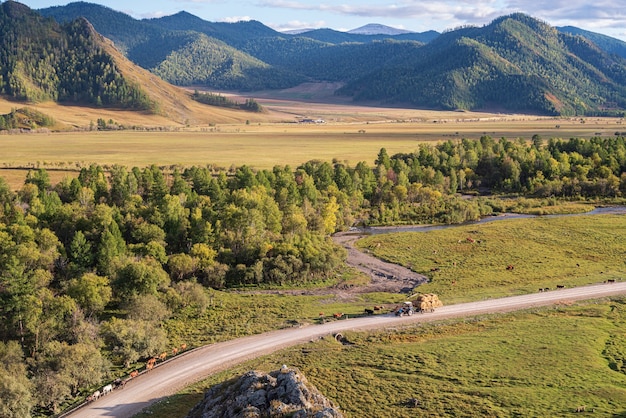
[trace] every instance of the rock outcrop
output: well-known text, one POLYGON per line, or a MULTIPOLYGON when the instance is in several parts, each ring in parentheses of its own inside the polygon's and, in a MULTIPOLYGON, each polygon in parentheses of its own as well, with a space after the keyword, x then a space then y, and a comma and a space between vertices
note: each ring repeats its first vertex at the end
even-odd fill
POLYGON ((191 410, 186 418, 245 418, 278 417, 311 418, 344 418, 340 411, 314 387, 307 380, 297 369, 284 366, 279 370, 267 374, 256 371, 250 371, 242 376, 214 386, 205 395, 204 400, 191 410))

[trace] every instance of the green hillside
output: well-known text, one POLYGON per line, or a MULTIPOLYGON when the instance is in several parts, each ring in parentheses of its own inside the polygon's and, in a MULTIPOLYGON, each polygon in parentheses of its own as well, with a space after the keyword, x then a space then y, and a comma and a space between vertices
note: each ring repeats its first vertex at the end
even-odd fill
POLYGON ((626 107, 626 60, 608 54, 584 38, 561 33, 551 26, 523 14, 515 14, 497 19, 487 26, 479 28, 465 28, 445 33, 422 48, 421 52, 403 62, 391 63, 384 68, 346 86, 340 93, 354 96, 355 100, 383 100, 391 102, 405 102, 413 105, 446 109, 496 109, 566 115, 606 113, 626 107))
POLYGON ((215 89, 254 90, 276 89, 294 86, 304 81, 333 81, 347 84, 336 93, 353 97, 355 101, 372 101, 437 109, 489 110, 557 115, 621 115, 626 107, 626 59, 609 52, 606 39, 595 45, 593 36, 573 36, 526 15, 516 14, 502 17, 483 27, 466 27, 444 33, 424 44, 406 39, 410 34, 396 35, 392 39, 376 40, 376 36, 342 34, 324 30, 296 35, 281 34, 255 21, 232 23, 208 22, 185 12, 157 19, 138 20, 104 7, 82 2, 40 10, 45 15, 63 21, 85 15, 98 32, 111 39, 129 59, 172 83, 183 85, 203 85, 215 89))
POLYGON ((0 4, 0 94, 19 100, 36 102, 49 100, 145 110, 151 110, 154 106, 139 86, 129 83, 120 73, 112 57, 106 53, 102 44, 103 40, 93 29, 90 23, 84 19, 78 19, 63 26, 48 18, 43 17, 22 4, 10 0, 0 4))
POLYGON ((559 31, 573 35, 579 35, 593 42, 602 49, 610 53, 618 55, 626 59, 626 42, 604 35, 588 31, 572 26, 566 26, 564 27, 558 27, 559 31))
POLYGON ((40 10, 43 15, 52 17, 60 22, 68 22, 82 15, 91 22, 98 33, 112 40, 117 48, 136 64, 155 73, 168 82, 178 85, 205 85, 215 89, 226 89, 245 90, 292 87, 304 81, 304 77, 293 73, 287 69, 275 68, 235 47, 259 36, 273 36, 279 33, 257 22, 219 23, 208 22, 185 12, 156 19, 137 20, 125 14, 100 5, 83 2, 76 2, 63 6, 52 7, 40 10))

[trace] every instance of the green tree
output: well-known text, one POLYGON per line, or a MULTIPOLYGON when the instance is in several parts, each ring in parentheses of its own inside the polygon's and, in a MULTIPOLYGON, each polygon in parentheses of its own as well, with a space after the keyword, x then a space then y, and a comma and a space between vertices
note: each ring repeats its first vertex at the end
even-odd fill
POLYGON ((102 312, 106 306, 111 301, 112 291, 108 278, 99 276, 94 273, 87 273, 79 277, 69 281, 67 292, 89 316, 102 312))
POLYGON ((9 341, 6 343, 0 341, 0 416, 8 418, 29 418, 35 405, 35 401, 31 393, 34 393, 34 387, 28 376, 27 366, 24 360, 24 356, 21 348, 17 341, 9 341))

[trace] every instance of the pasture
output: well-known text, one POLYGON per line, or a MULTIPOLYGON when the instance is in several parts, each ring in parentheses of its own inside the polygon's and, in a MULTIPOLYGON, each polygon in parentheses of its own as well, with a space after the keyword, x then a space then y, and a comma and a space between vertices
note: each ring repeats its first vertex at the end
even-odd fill
POLYGON ((445 304, 534 292, 541 288, 555 289, 557 285, 574 286, 601 282, 611 279, 626 280, 626 266, 624 262, 626 242, 618 232, 626 227, 626 218, 622 215, 577 215, 526 219, 510 219, 499 221, 459 226, 435 231, 372 235, 357 242, 358 246, 383 259, 406 266, 429 277, 431 282, 419 287, 420 292, 438 294, 445 304))
MULTIPOLYGON (((559 306, 546 308, 367 333, 347 333, 351 345, 343 345, 330 338, 280 352, 216 375, 151 408, 151 417, 174 417, 200 400, 206 387, 251 369, 274 370, 282 364, 298 367, 323 393, 341 406, 347 417, 363 416, 384 417, 392 415, 445 416, 570 416, 579 405, 595 411, 595 416, 614 417, 625 413, 626 396, 623 360, 626 300, 573 303, 565 301, 559 306), (409 408, 407 401, 412 398, 420 400, 417 409, 409 408)), ((372 236, 362 241, 364 246, 379 255, 432 275, 432 282, 419 287, 418 291, 439 293, 446 304, 512 294, 536 292, 538 287, 554 287, 558 283, 573 286, 624 277, 625 244, 619 232, 626 226, 624 216, 600 215, 578 215, 530 219, 526 218, 461 226, 425 233, 406 233, 372 236), (505 268, 513 262, 514 270, 505 268)), ((329 296, 295 294, 286 291, 279 294, 224 294, 223 316, 194 322, 180 321, 179 326, 188 325, 187 331, 199 327, 197 336, 223 332, 230 328, 236 336, 277 325, 256 323, 283 316, 283 327, 293 323, 314 323, 318 311, 339 311, 356 315, 369 305, 401 303, 402 296, 389 294, 361 295, 350 301, 338 301, 329 296), (222 328, 205 329, 210 322, 222 324, 222 328), (225 306, 239 306, 238 316, 225 306)), ((170 332, 177 328, 176 322, 170 322, 170 332)))
POLYGON ((153 407, 140 417, 183 417, 188 409, 201 399, 206 387, 253 369, 267 371, 276 370, 283 364, 299 368, 322 393, 340 406, 346 417, 428 416, 432 417, 577 416, 576 409, 582 406, 595 417, 618 417, 626 414, 626 377, 623 366, 626 299, 615 299, 529 310, 522 312, 415 326, 377 332, 346 333, 348 345, 341 344, 330 337, 286 350, 255 360, 214 376, 153 407))
MULTIPOLYGON (((260 169, 289 165, 294 168, 310 160, 337 161, 353 165, 363 160, 372 165, 381 147, 386 149, 390 155, 415 151, 420 143, 479 138, 484 135, 501 138, 530 140, 535 133, 544 138, 611 136, 626 129, 619 118, 562 118, 471 112, 441 112, 429 110, 359 106, 349 103, 316 103, 263 97, 257 100, 267 109, 263 114, 238 113, 238 119, 220 114, 221 109, 207 111, 204 123, 178 123, 163 117, 125 111, 56 105, 52 103, 34 104, 28 106, 52 116, 64 130, 16 134, 1 134, 0 176, 8 177, 13 188, 18 188, 22 185, 15 173, 5 174, 7 169, 35 167, 74 170, 95 163, 102 165, 149 166, 192 165, 225 167, 246 165, 260 169), (99 118, 133 129, 114 131, 89 131, 99 118), (323 119, 323 124, 298 123, 302 118, 323 119)), ((0 113, 8 113, 17 104, 0 100, 0 113)))

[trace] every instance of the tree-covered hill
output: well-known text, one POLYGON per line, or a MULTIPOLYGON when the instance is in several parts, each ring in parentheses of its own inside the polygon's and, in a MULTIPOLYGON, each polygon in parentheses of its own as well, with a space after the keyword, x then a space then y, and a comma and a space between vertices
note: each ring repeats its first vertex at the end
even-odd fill
POLYGON ((16 100, 33 101, 53 100, 63 102, 73 102, 101 106, 117 107, 146 110, 154 110, 156 105, 151 101, 139 85, 130 82, 122 76, 112 56, 106 52, 103 38, 97 34, 89 22, 84 19, 78 19, 62 26, 52 19, 46 18, 17 2, 7 1, 0 5, 0 93, 16 100))
POLYGON ((419 33, 415 32, 404 33, 392 35, 386 34, 374 34, 370 35, 337 31, 325 28, 327 29, 317 29, 300 33, 296 36, 317 40, 323 42, 335 44, 348 43, 365 43, 389 39, 407 41, 416 41, 422 43, 427 43, 439 36, 438 32, 432 30, 419 33))
POLYGON ((593 42, 607 52, 621 56, 622 58, 626 58, 626 42, 601 34, 585 30, 571 26, 557 27, 559 31, 573 35, 579 35, 593 42))
POLYGON ((197 33, 188 33, 188 42, 173 50, 162 60, 151 69, 156 75, 176 85, 204 85, 219 89, 253 90, 286 88, 296 85, 304 81, 304 77, 280 68, 275 68, 216 39, 197 33))
MULTIPOLYGON (((328 30, 313 31, 297 35, 279 33, 256 21, 232 23, 208 22, 185 12, 157 19, 137 20, 104 7, 82 2, 41 10, 42 14, 64 21, 83 15, 134 62, 172 83, 183 85, 203 85, 215 89, 249 90, 287 88, 305 81, 330 81, 347 83, 338 93, 360 100, 407 104, 411 106, 444 109, 494 110, 567 115, 621 114, 626 106, 626 59, 607 52, 584 36, 572 36, 524 14, 504 16, 483 27, 464 27, 427 39, 427 44, 406 40, 416 34, 403 34, 377 41, 375 35, 344 34, 328 30)), ((432 37, 437 33, 424 33, 432 37)))
POLYGON ((63 6, 52 7, 39 10, 43 15, 52 17, 61 22, 67 22, 82 16, 91 22, 99 33, 112 40, 117 48, 136 64, 153 72, 172 84, 183 85, 205 85, 215 89, 228 89, 243 90, 291 87, 305 81, 303 77, 283 68, 274 68, 236 47, 249 40, 261 36, 275 36, 277 32, 257 22, 219 23, 208 22, 185 12, 157 19, 136 20, 125 14, 100 5, 83 2, 76 2, 63 6))
POLYGON ((538 112, 548 114, 590 114, 608 112, 617 108, 626 108, 626 60, 608 54, 586 39, 561 33, 551 26, 523 14, 515 14, 497 19, 485 27, 468 27, 445 33, 422 48, 418 54, 390 63, 383 68, 347 85, 340 93, 353 95, 356 100, 383 100, 393 102, 404 102, 419 106, 447 109, 501 109, 509 111, 538 112))

